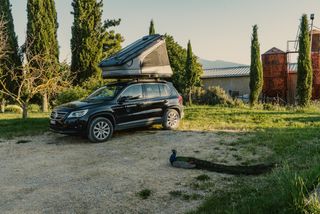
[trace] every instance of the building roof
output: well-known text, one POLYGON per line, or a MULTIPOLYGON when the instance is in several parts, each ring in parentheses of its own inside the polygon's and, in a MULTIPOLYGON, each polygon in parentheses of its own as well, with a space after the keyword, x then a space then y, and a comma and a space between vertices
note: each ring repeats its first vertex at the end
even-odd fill
POLYGON ((244 77, 249 76, 250 72, 250 66, 239 66, 235 67, 219 68, 208 69, 205 69, 203 74, 201 78, 205 79, 208 78, 214 78, 233 77, 244 77))
POLYGON ((160 40, 164 40, 164 36, 157 34, 153 35, 145 36, 144 37, 140 39, 128 46, 109 58, 105 59, 101 62, 99 66, 101 67, 120 66, 135 58, 141 54, 160 40))
MULTIPOLYGON (((235 67, 219 68, 205 69, 203 74, 201 78, 203 79, 214 78, 218 78, 237 77, 249 77, 250 73, 250 66, 239 66, 235 67)), ((296 73, 297 71, 298 66, 297 63, 290 63, 289 66, 289 72, 292 73, 296 73)))
POLYGON ((275 54, 285 54, 285 52, 275 47, 272 48, 262 55, 275 54))
POLYGON ((320 34, 320 29, 316 27, 314 27, 313 31, 312 29, 312 34, 320 34))

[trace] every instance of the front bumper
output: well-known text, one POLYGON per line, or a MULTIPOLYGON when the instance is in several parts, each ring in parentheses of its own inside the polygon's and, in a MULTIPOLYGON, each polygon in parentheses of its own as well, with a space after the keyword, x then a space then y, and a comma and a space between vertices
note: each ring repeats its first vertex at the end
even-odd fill
POLYGON ((80 119, 73 119, 57 120, 51 119, 50 122, 50 127, 49 125, 50 130, 56 133, 65 134, 80 134, 78 135, 86 134, 86 123, 80 119))

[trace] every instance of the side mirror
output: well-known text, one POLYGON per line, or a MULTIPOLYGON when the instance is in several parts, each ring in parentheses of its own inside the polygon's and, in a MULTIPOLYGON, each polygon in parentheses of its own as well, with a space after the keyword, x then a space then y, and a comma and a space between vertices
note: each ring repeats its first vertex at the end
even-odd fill
POLYGON ((128 97, 126 96, 122 97, 121 96, 118 100, 118 103, 122 103, 128 100, 128 97))

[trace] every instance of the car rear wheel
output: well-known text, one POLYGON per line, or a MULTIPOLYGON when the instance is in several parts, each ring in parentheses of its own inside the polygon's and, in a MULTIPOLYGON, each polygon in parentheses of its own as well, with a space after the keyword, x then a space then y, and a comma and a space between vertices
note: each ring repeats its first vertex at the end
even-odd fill
POLYGON ((113 131, 113 126, 110 120, 106 118, 102 117, 97 117, 99 118, 95 118, 90 124, 88 132, 88 137, 91 142, 95 143, 99 143, 104 142, 108 140, 112 137, 113 131))
POLYGON ((164 115, 163 122, 163 128, 167 130, 174 130, 178 128, 180 123, 180 117, 179 113, 175 110, 173 109, 168 109, 164 115))

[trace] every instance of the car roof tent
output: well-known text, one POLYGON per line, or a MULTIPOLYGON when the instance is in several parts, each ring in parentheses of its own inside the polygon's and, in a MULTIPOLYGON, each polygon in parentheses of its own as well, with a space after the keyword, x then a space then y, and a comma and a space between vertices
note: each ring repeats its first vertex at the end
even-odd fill
POLYGON ((161 35, 156 34, 143 37, 130 45, 126 47, 116 54, 107 59, 102 61, 99 66, 102 70, 102 74, 103 78, 108 79, 115 79, 142 78, 167 78, 172 76, 172 71, 169 60, 165 41, 165 37, 161 35))

